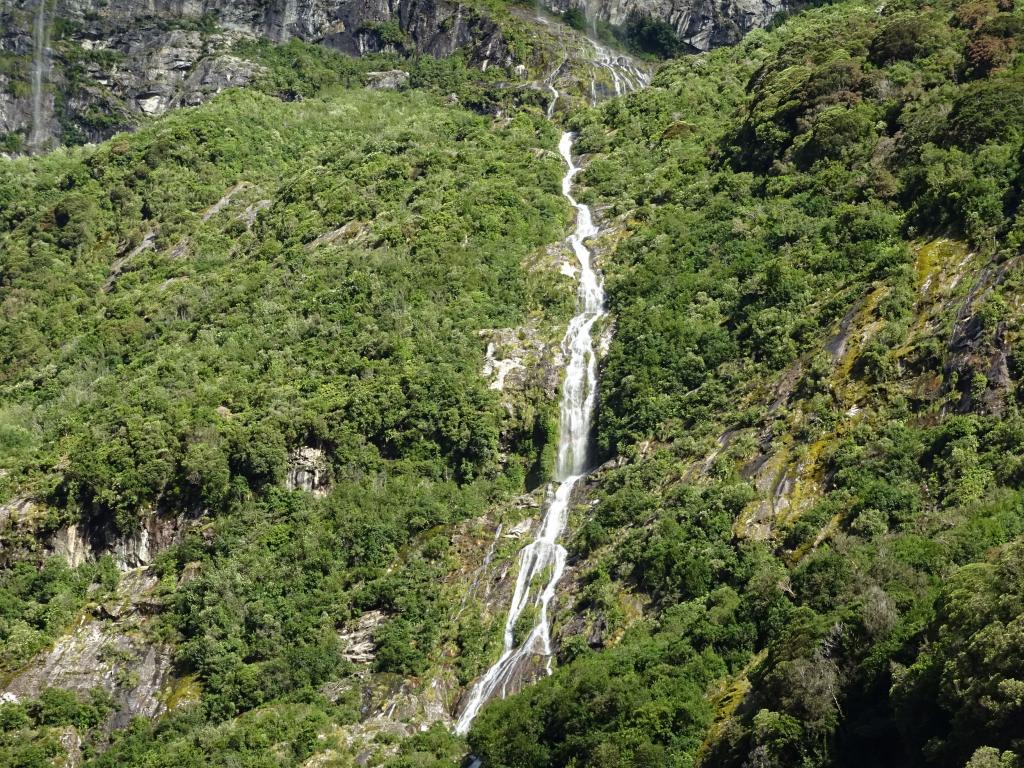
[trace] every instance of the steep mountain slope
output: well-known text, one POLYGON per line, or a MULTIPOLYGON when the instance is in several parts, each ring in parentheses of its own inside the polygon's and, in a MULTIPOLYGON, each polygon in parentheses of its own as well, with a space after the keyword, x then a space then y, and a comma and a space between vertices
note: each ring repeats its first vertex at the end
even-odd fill
POLYGON ((547 6, 560 12, 580 15, 591 29, 612 28, 643 41, 652 49, 683 50, 690 52, 707 51, 715 47, 734 44, 750 31, 769 26, 778 15, 803 7, 809 3, 778 0, 552 0, 547 6))
MULTIPOLYGON (((100 145, 5 161, 0 168, 0 425, 0 531, 5 569, 0 575, 0 761, 14 765, 432 765, 551 766, 1019 765, 1024 752, 1020 690, 1024 434, 1018 413, 1023 84, 1018 44, 1023 17, 1004 1, 934 5, 839 3, 799 14, 730 48, 666 63, 643 92, 590 105, 616 91, 607 51, 549 18, 515 17, 542 30, 523 81, 466 67, 463 59, 387 59, 411 72, 404 93, 361 89, 367 65, 304 43, 247 45, 261 69, 254 86, 166 116, 100 145), (574 195, 591 207, 601 233, 585 243, 606 280, 608 317, 595 335, 601 383, 595 444, 602 463, 568 498, 567 565, 550 610, 555 660, 530 658, 535 684, 481 709, 465 740, 451 733, 478 677, 499 658, 522 545, 533 537, 554 468, 563 335, 573 309, 572 213, 558 187, 565 169, 552 117, 576 132, 574 195)), ((518 643, 537 625, 534 608, 511 628, 518 643)))
MULTIPOLYGON (((345 621, 379 608, 393 616, 375 635, 375 668, 408 675, 421 671, 442 640, 440 620, 449 555, 436 526, 478 514, 539 470, 548 405, 544 395, 525 392, 511 415, 481 375, 485 329, 532 325, 539 338, 556 334, 568 295, 551 276, 527 272, 520 263, 538 247, 557 240, 567 221, 557 186, 562 162, 552 148, 557 134, 542 115, 523 114, 498 126, 426 94, 389 95, 355 90, 324 100, 285 103, 251 92, 230 93, 199 111, 175 113, 159 124, 93 149, 3 166, 4 385, 4 485, 22 496, 5 505, 4 554, 20 564, 5 574, 4 670, 15 672, 73 624, 99 634, 108 634, 78 654, 87 671, 73 687, 112 687, 116 698, 135 687, 131 654, 139 644, 170 653, 214 722, 348 672, 345 621), (97 567, 117 584, 115 562, 123 569, 146 564, 160 582, 113 585, 109 596, 87 589, 97 567), (48 541, 76 560, 101 560, 71 572, 54 561, 38 575, 29 564, 48 541), (410 547, 410 535, 435 531, 410 547)), ((141 694, 159 711, 181 697, 163 675, 141 694)), ((46 672, 15 681, 12 692, 31 695, 68 678, 46 672)), ((349 697, 329 711, 357 712, 349 697)))
POLYGON ((424 53, 440 58, 464 51, 468 62, 478 67, 487 63, 509 68, 514 64, 508 41, 492 15, 513 27, 503 5, 495 5, 489 16, 482 7, 430 0, 393 6, 387 3, 255 2, 151 3, 125 1, 99 4, 70 0, 28 0, 22 4, 9 0, 0 5, 0 86, 0 132, 8 149, 40 152, 59 142, 72 144, 101 140, 172 108, 200 104, 227 88, 248 85, 263 71, 246 44, 261 39, 280 44, 294 38, 353 55, 384 53, 424 53))
POLYGON ((843 4, 799 16, 770 34, 754 34, 737 48, 667 64, 646 91, 574 117, 581 149, 593 153, 582 180, 607 216, 619 216, 627 232, 603 263, 616 332, 603 370, 599 440, 611 458, 573 530, 575 594, 561 614, 562 666, 553 678, 482 713, 469 744, 488 766, 597 765, 965 765, 1018 764, 1024 736, 1019 676, 1010 660, 1020 658, 1022 498, 1019 400, 1021 131, 1022 83, 1016 46, 1023 17, 995 4, 913 7, 843 4))
MULTIPOLYGON (((80 0, 3 0, 0 4, 0 151, 40 153, 57 145, 100 141, 176 107, 200 105, 225 89, 257 83, 266 70, 252 43, 298 40, 374 61, 352 67, 350 79, 371 70, 388 69, 405 57, 457 58, 482 75, 490 70, 489 82, 525 83, 548 76, 546 30, 533 22, 533 16, 567 13, 611 42, 616 36, 642 51, 666 54, 678 49, 696 50, 737 41, 747 31, 767 25, 783 6, 761 0, 707 5, 686 0, 677 6, 642 1, 624 5, 519 3, 496 0, 416 0, 404 3, 298 0, 207 2, 196 3, 84 2, 80 0)), ((302 95, 285 89, 282 94, 292 98, 302 95)))

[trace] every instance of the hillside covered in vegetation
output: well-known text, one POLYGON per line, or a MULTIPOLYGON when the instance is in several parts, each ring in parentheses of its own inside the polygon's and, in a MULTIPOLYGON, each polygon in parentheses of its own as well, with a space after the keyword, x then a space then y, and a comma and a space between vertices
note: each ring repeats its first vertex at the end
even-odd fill
POLYGON ((369 66, 303 43, 251 45, 261 79, 97 145, 0 161, 0 675, 0 764, 16 766, 443 766, 478 758, 486 768, 657 766, 1020 766, 1024 757, 1024 421, 1019 412, 1024 94, 1023 15, 1004 0, 877 4, 843 0, 792 15, 726 49, 664 61, 647 89, 587 105, 586 73, 558 71, 579 85, 549 121, 542 87, 511 100, 500 69, 479 73, 459 59, 382 59, 412 75, 398 93, 362 89, 369 66), (556 436, 557 342, 572 311, 573 285, 563 245, 572 215, 560 192, 559 121, 575 133, 584 168, 575 187, 603 228, 594 244, 609 299, 595 441, 601 465, 577 497, 569 522, 569 567, 556 601, 554 674, 482 710, 465 740, 450 733, 464 690, 497 656, 519 537, 542 502, 556 436), (75 677, 75 658, 103 672, 75 677), (509 377, 492 377, 504 354, 509 377))
POLYGON ((469 742, 487 765, 1018 765, 1024 741, 1021 659, 1024 422, 1019 415, 1020 261, 1024 82, 1016 49, 1024 18, 1008 7, 982 3, 937 6, 843 4, 808 12, 734 47, 664 65, 650 89, 572 119, 591 160, 583 177, 590 201, 606 206, 628 232, 605 264, 616 331, 603 372, 599 440, 608 457, 627 456, 629 464, 605 471, 596 491, 598 506, 581 518, 573 543, 585 584, 572 610, 591 614, 616 641, 598 649, 566 641, 567 663, 549 680, 484 712, 469 742))

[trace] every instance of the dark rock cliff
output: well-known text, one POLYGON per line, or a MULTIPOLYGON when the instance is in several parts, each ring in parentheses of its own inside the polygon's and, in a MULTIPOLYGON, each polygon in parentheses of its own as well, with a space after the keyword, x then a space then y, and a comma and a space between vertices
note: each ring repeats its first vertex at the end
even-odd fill
MULTIPOLYGON (((473 65, 511 65, 516 62, 498 24, 478 9, 452 0, 111 0, 0 0, 0 153, 41 152, 58 145, 98 141, 172 108, 198 105, 226 88, 244 86, 260 75, 261 66, 231 52, 238 40, 262 38, 281 43, 295 37, 355 56, 378 52, 419 52, 442 58, 464 49, 473 65)), ((767 25, 776 14, 790 6, 786 0, 546 0, 544 5, 556 13, 580 7, 590 21, 620 26, 638 14, 667 24, 694 52, 736 42, 745 32, 767 25)))
POLYGON ((766 27, 777 14, 794 8, 799 4, 790 0, 545 0, 545 5, 559 13, 575 8, 582 11, 589 23, 602 22, 615 26, 623 26, 632 16, 647 17, 668 25, 682 41, 691 47, 694 52, 706 51, 712 48, 736 43, 743 35, 755 29, 766 27))
POLYGON ((443 58, 465 47, 472 61, 508 64, 511 60, 500 30, 492 20, 465 5, 439 0, 326 2, 322 0, 224 0, 198 1, 124 0, 102 3, 91 0, 3 0, 0 4, 0 151, 42 151, 59 143, 94 142, 135 124, 144 115, 158 115, 171 108, 199 104, 225 88, 246 85, 260 73, 260 66, 231 53, 236 41, 261 37, 280 43, 294 37, 354 55, 386 51, 416 51, 443 58))

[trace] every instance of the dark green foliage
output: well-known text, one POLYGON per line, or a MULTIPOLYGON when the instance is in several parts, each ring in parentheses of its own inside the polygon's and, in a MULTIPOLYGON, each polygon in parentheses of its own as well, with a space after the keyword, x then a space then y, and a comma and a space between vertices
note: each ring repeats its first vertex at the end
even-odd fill
MULTIPOLYGON (((281 481, 289 447, 309 438, 334 448, 336 459, 372 468, 396 459, 426 476, 469 479, 493 467, 497 436, 495 400, 477 374, 479 351, 476 329, 514 323, 529 300, 509 240, 528 248, 553 237, 559 218, 555 193, 536 193, 537 218, 523 215, 533 188, 501 157, 482 149, 495 139, 465 113, 445 114, 419 97, 400 108, 422 119, 414 126, 397 122, 370 138, 350 119, 344 128, 302 121, 325 110, 323 103, 294 108, 252 95, 230 95, 200 116, 174 116, 159 126, 74 159, 47 158, 45 179, 29 183, 17 163, 8 167, 5 269, 9 288, 26 297, 9 323, 3 377, 12 386, 61 361, 62 375, 32 395, 31 407, 56 414, 20 451, 28 466, 45 464, 50 450, 69 457, 59 494, 130 531, 137 510, 156 499, 221 502, 237 478, 256 488, 281 481), (263 212, 251 232, 224 217, 194 233, 200 212, 230 188, 246 153, 224 124, 249 133, 246 146, 292 112, 297 119, 288 151, 247 168, 249 184, 281 185, 276 205, 263 212), (356 246, 311 247, 311 240, 346 224, 364 233, 356 246), (110 262, 143 241, 146 227, 160 230, 155 249, 142 248, 129 264, 110 273, 110 262), (39 345, 35 323, 53 340, 79 338, 68 359, 58 346, 39 345), (68 298, 49 295, 47 270, 67 276, 68 298), (79 385, 92 393, 76 407, 62 409, 59 398, 79 385), (301 310, 282 335, 284 297, 301 310), (48 269, 30 270, 34 252, 51 254, 48 269), (73 301, 93 303, 96 312, 72 312, 73 301), (454 155, 438 149, 449 137, 460 142, 454 155), (176 244, 190 255, 182 261, 167 254, 176 244), (316 175, 306 172, 303 163, 324 164, 316 175), (329 130, 343 131, 318 145, 329 130), (235 280, 240 261, 247 269, 235 280)), ((557 162, 552 159, 539 173, 549 187, 556 186, 557 162)), ((509 130, 530 145, 535 130, 519 121, 509 130)))
POLYGON ((100 725, 115 708, 108 694, 98 689, 82 695, 55 688, 45 688, 36 700, 23 703, 3 702, 0 706, 0 762, 13 768, 47 768, 52 765, 52 761, 63 753, 59 740, 59 734, 66 733, 72 728, 82 732, 100 725))
MULTIPOLYGON (((640 223, 619 248, 608 275, 609 299, 619 323, 604 374, 600 438, 610 453, 648 435, 665 437, 721 417, 729 393, 755 377, 779 370, 823 341, 820 332, 877 279, 900 285, 883 306, 907 314, 912 306, 907 236, 952 231, 987 249, 1014 226, 1019 197, 1014 188, 1020 171, 1021 78, 1013 73, 994 74, 991 78, 958 85, 949 66, 964 38, 940 10, 879 19, 852 6, 823 9, 783 25, 770 36, 754 36, 733 50, 710 53, 699 67, 683 60, 664 67, 654 88, 578 119, 582 148, 597 153, 583 177, 593 194, 637 215, 640 223), (835 25, 845 29, 839 48, 831 31, 835 25)), ((894 318, 863 353, 856 374, 883 384, 897 374, 887 354, 907 330, 894 318)))
POLYGON ((574 29, 581 31, 586 31, 587 21, 582 8, 575 7, 569 9, 562 14, 562 19, 566 24, 574 29))
POLYGON ((627 18, 621 28, 614 31, 619 41, 628 48, 640 54, 652 55, 661 58, 668 58, 688 52, 690 47, 679 38, 671 24, 647 14, 634 11, 627 18))
POLYGON ((886 24, 871 41, 870 48, 871 62, 883 66, 899 61, 910 61, 927 56, 939 50, 949 37, 946 26, 933 17, 916 13, 910 16, 899 17, 886 24))
POLYGON ((1024 84, 1019 77, 1008 76, 974 82, 967 85, 954 102, 949 121, 952 136, 957 144, 967 148, 973 148, 990 141, 1009 142, 1019 137, 1021 122, 1024 118, 1024 84))
POLYGON ((944 588, 928 635, 933 641, 897 684, 898 716, 907 738, 927 755, 941 756, 945 760, 965 761, 976 751, 978 735, 983 735, 985 746, 1024 753, 1024 736, 1019 727, 1024 714, 1019 666, 1014 661, 1022 651, 1022 617, 1024 613, 1024 546, 1018 541, 1000 550, 987 561, 963 567, 944 588))

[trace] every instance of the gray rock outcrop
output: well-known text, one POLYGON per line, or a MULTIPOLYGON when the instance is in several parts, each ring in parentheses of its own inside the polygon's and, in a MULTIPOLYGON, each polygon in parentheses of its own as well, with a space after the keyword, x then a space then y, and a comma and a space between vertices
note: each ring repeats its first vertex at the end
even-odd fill
POLYGON ((125 571, 148 566, 156 554, 171 545, 180 542, 193 519, 183 515, 174 516, 162 515, 153 512, 144 515, 138 529, 130 533, 119 533, 106 527, 92 528, 81 522, 65 525, 58 529, 48 538, 47 549, 50 554, 64 557, 72 568, 95 560, 104 555, 110 555, 120 570, 125 571))
POLYGON ((150 642, 143 630, 146 614, 152 611, 152 593, 157 584, 157 578, 140 570, 123 576, 114 599, 97 610, 95 616, 84 616, 74 628, 58 640, 51 649, 40 654, 5 685, 3 695, 12 700, 36 698, 46 687, 57 687, 83 693, 98 688, 106 691, 113 697, 116 709, 108 725, 113 728, 124 727, 133 716, 154 717, 165 709, 161 693, 171 673, 173 661, 170 647, 150 642))
POLYGON ((787 0, 545 0, 544 5, 554 11, 561 13, 573 8, 580 9, 591 23, 598 21, 617 26, 624 25, 631 15, 646 16, 663 22, 672 27, 680 39, 697 51, 706 51, 718 46, 734 44, 750 31, 767 26, 777 14, 795 7, 798 3, 787 0))
POLYGON ((376 90, 396 90, 404 86, 408 81, 410 76, 409 73, 402 70, 389 70, 377 72, 368 72, 366 75, 366 86, 371 89, 376 90))
POLYGON ((326 495, 330 487, 330 472, 329 463, 325 452, 319 448, 304 446, 293 450, 290 456, 288 470, 285 483, 288 490, 303 490, 318 496, 326 495))
POLYGON ((451 0, 409 0, 400 4, 374 0, 327 2, 323 0, 123 0, 0 0, 0 55, 8 63, 0 72, 0 151, 43 151, 60 143, 96 142, 174 107, 198 105, 226 88, 246 85, 261 74, 261 67, 232 52, 239 40, 264 38, 279 44, 295 37, 356 56, 376 52, 419 52, 441 57, 468 48, 470 63, 513 63, 498 25, 478 11, 451 0))

